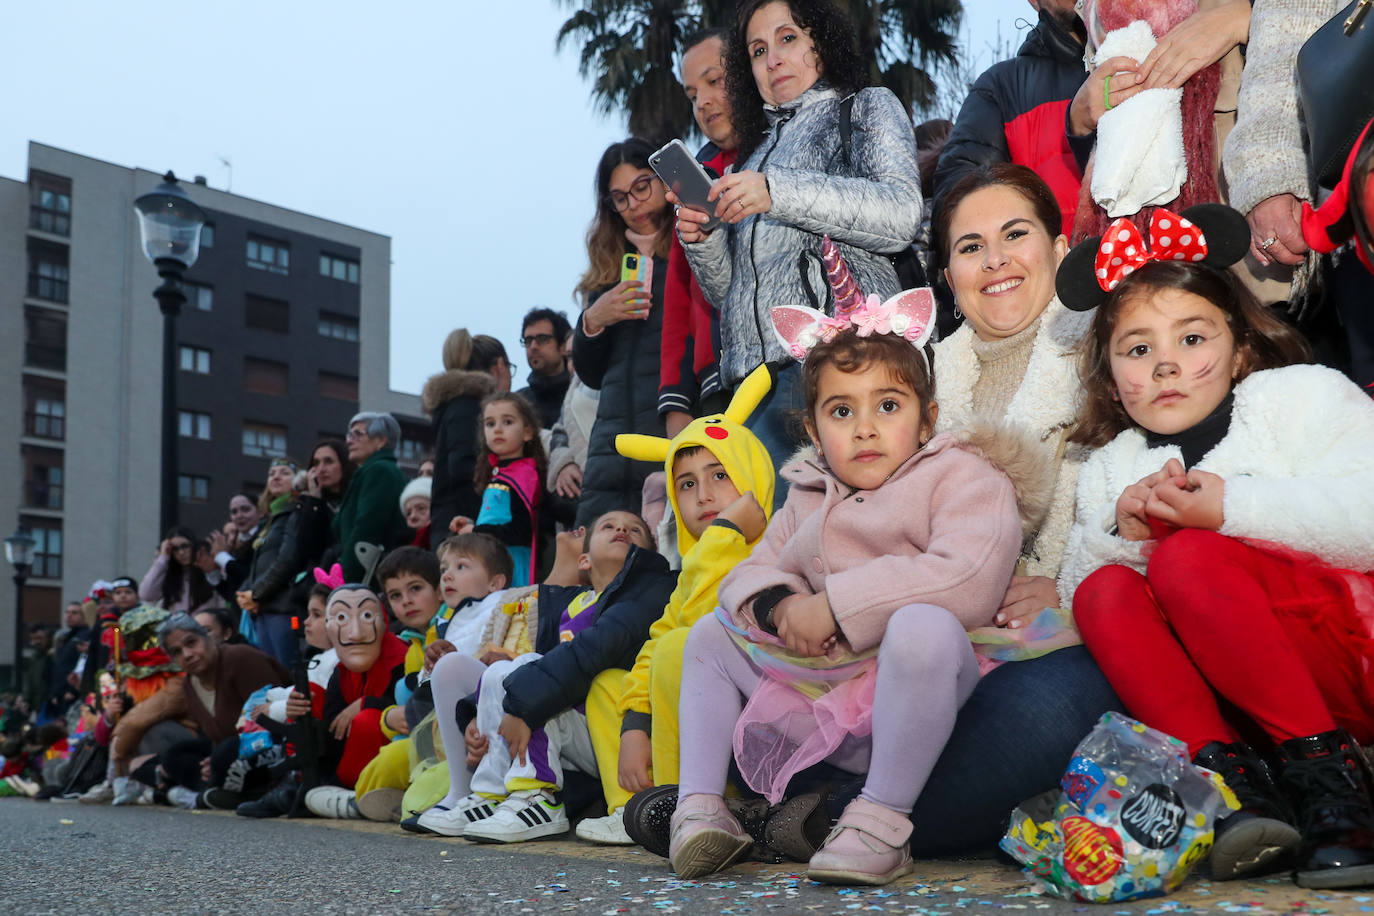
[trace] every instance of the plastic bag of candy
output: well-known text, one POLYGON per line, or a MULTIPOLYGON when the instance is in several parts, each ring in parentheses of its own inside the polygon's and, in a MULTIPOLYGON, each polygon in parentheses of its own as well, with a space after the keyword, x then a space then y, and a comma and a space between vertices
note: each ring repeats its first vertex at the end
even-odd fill
POLYGON ((1214 820, 1239 806, 1219 775, 1191 763, 1183 742, 1118 713, 1107 713, 1077 748, 1057 790, 1038 796, 1015 809, 1000 847, 1024 865, 1026 875, 1053 896, 1087 902, 1118 902, 1165 895, 1178 887, 1196 864, 1206 858, 1212 846, 1214 820))

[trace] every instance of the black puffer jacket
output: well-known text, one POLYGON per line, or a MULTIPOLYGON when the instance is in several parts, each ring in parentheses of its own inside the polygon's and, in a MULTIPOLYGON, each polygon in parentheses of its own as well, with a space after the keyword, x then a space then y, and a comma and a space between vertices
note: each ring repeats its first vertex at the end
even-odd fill
MULTIPOLYGON (((524 720, 531 728, 538 728, 561 712, 585 701, 593 679, 606 669, 631 669, 652 625, 660 617, 677 583, 677 574, 660 554, 631 546, 625 565, 603 592, 594 611, 595 621, 568 643, 559 641, 559 620, 572 599, 586 589, 579 587, 540 586, 538 600, 538 631, 533 649, 544 657, 518 668, 505 678, 503 710, 524 720)), ((465 726, 475 714, 475 695, 461 700, 456 713, 460 724, 465 726)))
MULTIPOLYGON (((588 387, 600 390, 596 422, 592 427, 575 524, 588 525, 604 512, 615 510, 641 511, 643 480, 656 469, 653 465, 624 458, 615 450, 615 435, 628 432, 664 437, 666 428, 658 412, 658 395, 664 286, 667 274, 667 260, 654 257, 650 312, 645 320, 625 320, 606 328, 597 337, 588 337, 579 318, 572 347, 576 373, 588 387)), ((596 290, 588 296, 588 304, 594 303, 605 290, 596 290)))
MULTIPOLYGON (((1037 26, 1031 31, 1014 58, 994 64, 977 78, 963 103, 948 142, 941 154, 935 175, 935 207, 939 209, 946 194, 964 175, 982 165, 1011 162, 1031 167, 1052 188, 1059 203, 1066 232, 1071 232, 1082 176, 1079 161, 1067 135, 1066 120, 1069 104, 1086 78, 1082 43, 1042 10, 1037 26)), ((1086 150, 1092 148, 1092 136, 1077 140, 1086 150)))
POLYGON ((254 550, 245 582, 245 588, 251 591, 253 600, 257 603, 260 613, 286 614, 291 612, 289 588, 300 570, 297 546, 297 506, 294 501, 271 515, 261 542, 254 550))
POLYGON ((549 376, 532 373, 527 377, 528 386, 516 392, 530 402, 540 420, 542 429, 551 429, 558 421, 571 379, 571 373, 565 368, 555 375, 549 376))
POLYGON ((475 488, 474 476, 478 446, 479 411, 482 399, 495 391, 495 378, 485 371, 450 370, 430 377, 422 391, 422 409, 432 417, 435 468, 431 499, 431 546, 435 547, 449 535, 449 521, 458 514, 476 519, 481 499, 475 488))

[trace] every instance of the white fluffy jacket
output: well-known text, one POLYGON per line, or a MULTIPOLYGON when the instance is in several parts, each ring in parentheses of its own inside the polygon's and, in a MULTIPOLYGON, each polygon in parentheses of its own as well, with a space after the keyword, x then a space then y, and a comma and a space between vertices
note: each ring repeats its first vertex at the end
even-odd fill
MULTIPOLYGON (((1017 426, 1040 446, 1049 461, 1056 458, 1060 441, 1076 419, 1082 399, 1074 349, 1091 323, 1091 314, 1069 311, 1055 298, 1045 310, 1022 381, 1012 399, 1004 417, 988 418, 1017 426)), ((1074 495, 1079 466, 1086 452, 1078 446, 1069 446, 1059 458, 1049 508, 1021 548, 1020 574, 1056 578, 1073 518, 1074 495)), ((976 425, 972 391, 982 372, 973 346, 974 330, 966 323, 934 347, 936 388, 939 407, 937 431, 948 431, 976 425)))
MULTIPOLYGON (((1230 426, 1226 436, 1193 467, 1224 478, 1222 535, 1279 543, 1312 554, 1332 566, 1364 572, 1374 568, 1374 401, 1343 375, 1326 367, 1302 365, 1256 372, 1236 386, 1230 426)), ((1122 564, 1144 572, 1153 541, 1126 541, 1114 534, 1116 502, 1122 491, 1182 455, 1177 446, 1148 447, 1143 433, 1133 427, 1088 458, 1079 475, 1075 526, 1071 533, 1059 581, 1060 595, 1069 601, 1080 582, 1104 565, 1122 564)))

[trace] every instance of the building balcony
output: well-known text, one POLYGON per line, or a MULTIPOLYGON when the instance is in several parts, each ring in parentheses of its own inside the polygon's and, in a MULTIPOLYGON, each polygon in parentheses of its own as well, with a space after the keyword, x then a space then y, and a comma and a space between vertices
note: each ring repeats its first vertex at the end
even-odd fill
POLYGON ((36 205, 31 205, 30 210, 29 228, 43 232, 66 237, 70 237, 70 214, 49 209, 36 205))
POLYGON ((65 417, 44 413, 29 411, 25 415, 25 434, 32 437, 56 440, 65 440, 65 417))

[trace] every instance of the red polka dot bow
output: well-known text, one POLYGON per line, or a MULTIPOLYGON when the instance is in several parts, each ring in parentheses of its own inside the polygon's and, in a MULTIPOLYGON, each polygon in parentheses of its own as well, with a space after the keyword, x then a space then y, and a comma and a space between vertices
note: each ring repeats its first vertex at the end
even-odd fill
POLYGON ((1112 223, 1103 236, 1095 261, 1096 278, 1103 291, 1111 291, 1126 277, 1150 260, 1202 262, 1207 256, 1208 250, 1204 236, 1200 229, 1187 219, 1161 208, 1153 212, 1150 229, 1151 244, 1147 247, 1138 229, 1128 218, 1119 218, 1112 223))

